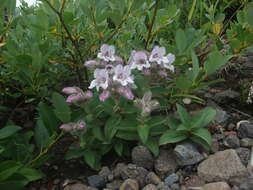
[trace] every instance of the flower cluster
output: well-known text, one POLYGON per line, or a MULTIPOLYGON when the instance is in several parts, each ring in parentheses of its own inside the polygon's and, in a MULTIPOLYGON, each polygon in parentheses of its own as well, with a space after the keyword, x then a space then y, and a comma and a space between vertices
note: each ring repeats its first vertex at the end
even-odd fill
POLYGON ((134 78, 132 74, 132 70, 136 69, 143 72, 144 74, 148 75, 151 73, 150 68, 158 68, 158 74, 161 76, 167 76, 165 69, 169 69, 170 71, 174 72, 174 67, 172 64, 175 60, 175 56, 170 53, 166 55, 166 51, 164 47, 157 46, 153 49, 151 53, 144 51, 132 51, 132 52, 127 65, 123 65, 124 63, 123 59, 115 54, 115 47, 110 45, 105 44, 101 46, 100 51, 97 56, 98 60, 92 60, 86 61, 84 65, 88 67, 96 67, 94 74, 94 80, 90 83, 89 89, 97 88, 95 89, 99 92, 101 88, 102 91, 99 97, 101 101, 105 101, 109 97, 115 92, 128 99, 133 101, 134 96, 131 90, 136 87, 134 83, 134 78))
POLYGON ((69 95, 66 101, 66 102, 71 103, 75 103, 89 99, 93 97, 93 93, 90 91, 83 92, 83 90, 82 90, 78 87, 67 87, 63 89, 62 92, 68 95, 69 95))
POLYGON ((126 98, 133 101, 134 96, 131 89, 135 87, 134 82, 134 78, 131 72, 132 70, 129 65, 123 65, 123 59, 115 54, 115 48, 116 47, 104 44, 100 49, 100 51, 97 56, 99 60, 98 61, 94 60, 87 61, 84 65, 90 67, 96 66, 97 67, 94 72, 94 80, 90 84, 89 89, 95 88, 99 92, 101 88, 102 90, 99 97, 100 101, 104 101, 108 98, 114 93, 117 93, 126 98))

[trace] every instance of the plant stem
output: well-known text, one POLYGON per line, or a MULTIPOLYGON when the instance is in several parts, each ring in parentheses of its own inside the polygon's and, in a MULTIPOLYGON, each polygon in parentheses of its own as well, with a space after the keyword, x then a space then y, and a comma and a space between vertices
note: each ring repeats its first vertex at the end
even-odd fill
MULTIPOLYGON (((79 57, 79 63, 82 64, 84 62, 79 46, 77 42, 72 36, 65 23, 62 15, 64 8, 65 4, 65 0, 62 1, 62 5, 61 6, 60 11, 59 11, 53 7, 53 6, 48 0, 44 0, 47 4, 55 13, 58 17, 62 26, 67 34, 68 37, 75 49, 79 57)), ((81 72, 80 71, 79 67, 78 66, 76 70, 79 80, 80 84, 83 81, 81 72)), ((85 68, 85 86, 86 88, 89 81, 88 74, 88 73, 87 69, 85 68)))
POLYGON ((156 16, 157 14, 159 2, 159 0, 156 0, 155 5, 154 11, 150 27, 149 28, 147 40, 145 45, 145 49, 147 49, 148 45, 152 35, 152 31, 155 21, 156 16))

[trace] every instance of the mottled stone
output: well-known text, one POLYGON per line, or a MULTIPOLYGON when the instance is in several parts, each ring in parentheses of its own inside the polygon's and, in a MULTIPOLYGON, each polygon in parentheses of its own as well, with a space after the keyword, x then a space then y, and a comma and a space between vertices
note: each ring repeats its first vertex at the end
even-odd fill
POLYGON ((152 169, 154 164, 154 160, 152 155, 148 148, 147 148, 144 146, 137 146, 133 148, 132 152, 131 156, 132 154, 132 159, 133 163, 140 167, 142 167, 148 169, 152 169))
POLYGON ((63 190, 97 190, 97 189, 92 187, 88 187, 85 185, 80 183, 76 183, 76 184, 67 185, 63 190))
POLYGON ((88 182, 91 187, 100 188, 101 188, 105 187, 106 183, 106 179, 103 177, 99 175, 92 175, 94 176, 90 176, 86 179, 88 179, 88 182))
POLYGON ((210 183, 203 186, 203 190, 231 190, 230 186, 225 182, 217 182, 215 183, 210 183))
POLYGON ((115 190, 119 189, 119 188, 123 182, 122 180, 115 180, 110 183, 107 183, 106 186, 107 189, 111 190, 115 190))
POLYGON ((179 144, 175 147, 174 152, 176 156, 176 163, 177 161, 178 165, 183 166, 192 165, 197 163, 203 160, 204 158, 202 154, 200 154, 200 153, 194 144, 188 142, 184 142, 184 143, 179 144))
POLYGON ((224 141, 224 145, 227 147, 232 148, 236 148, 240 147, 240 142, 239 138, 235 135, 228 135, 225 139, 224 141))
POLYGON ((169 185, 169 186, 175 183, 179 180, 179 176, 176 174, 174 173, 172 174, 167 177, 166 177, 164 181, 165 185, 169 185))
POLYGON ((144 190, 157 190, 157 187, 156 186, 152 184, 150 184, 146 185, 143 189, 144 190))
POLYGON ((133 179, 127 179, 127 181, 126 179, 120 187, 119 190, 139 190, 139 185, 137 181, 133 179))
POLYGON ((245 122, 244 122, 242 123, 241 123, 238 129, 238 136, 241 138, 247 138, 247 137, 249 138, 253 138, 253 124, 245 122))
POLYGON ((158 177, 160 176, 158 176, 153 172, 149 172, 147 175, 145 180, 147 184, 152 184, 159 185, 157 184, 161 183, 161 179, 158 177))
POLYGON ((235 150, 231 149, 226 150, 218 152, 213 155, 212 155, 206 160, 199 164, 198 169, 198 175, 208 182, 223 181, 227 180, 232 177, 239 176, 247 176, 248 174, 247 170, 240 160, 235 150))
POLYGON ((175 172, 178 166, 176 160, 175 162, 175 157, 173 151, 171 150, 161 150, 159 155, 157 159, 155 161, 155 165, 154 165, 156 173, 157 173, 163 180, 166 175, 169 175, 175 172))
POLYGON ((247 148, 239 147, 241 148, 237 148, 236 151, 242 163, 247 167, 248 163, 250 159, 250 150, 247 148))

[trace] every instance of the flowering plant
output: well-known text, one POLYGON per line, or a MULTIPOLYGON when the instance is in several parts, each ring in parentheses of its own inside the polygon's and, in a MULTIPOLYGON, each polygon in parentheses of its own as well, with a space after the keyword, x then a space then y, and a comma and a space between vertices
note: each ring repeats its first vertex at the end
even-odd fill
MULTIPOLYGON (((143 51, 132 51, 130 58, 126 61, 121 57, 116 54, 115 46, 104 44, 97 55, 97 59, 85 61, 84 65, 93 73, 93 79, 85 92, 78 87, 66 87, 61 91, 68 95, 66 102, 80 108, 72 114, 74 122, 65 123, 60 127, 63 131, 71 133, 75 137, 79 138, 81 144, 78 148, 75 146, 71 147, 67 155, 68 159, 76 157, 84 156, 86 162, 93 168, 99 168, 101 156, 113 149, 120 155, 129 152, 127 141, 134 141, 146 145, 154 155, 158 155, 160 145, 167 143, 178 142, 173 140, 175 137, 167 134, 181 134, 181 132, 170 132, 176 128, 171 129, 171 119, 162 113, 163 110, 167 111, 169 105, 175 101, 175 97, 180 97, 179 93, 184 92, 185 88, 181 89, 177 87, 182 79, 182 75, 177 76, 175 66, 176 57, 172 53, 166 54, 165 47, 155 46, 151 52, 143 51)), ((187 89, 194 87, 195 78, 199 81, 200 68, 198 68, 198 73, 196 73, 197 58, 193 55, 193 70, 188 70, 183 74, 187 77, 195 76, 191 84, 187 89)), ((191 127, 183 131, 184 139, 190 137, 191 127)), ((206 124, 213 120, 209 118, 207 122, 200 121, 206 124)), ((203 135, 210 135, 207 130, 203 135)), ((189 97, 198 100, 194 95, 189 97)), ((203 141, 196 141, 201 143, 203 141)))

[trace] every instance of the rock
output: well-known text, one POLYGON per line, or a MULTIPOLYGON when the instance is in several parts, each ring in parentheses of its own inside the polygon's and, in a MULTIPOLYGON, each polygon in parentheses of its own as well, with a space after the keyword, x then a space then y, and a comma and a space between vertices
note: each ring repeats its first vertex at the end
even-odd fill
POLYGON ((244 122, 242 123, 241 123, 238 129, 238 135, 240 138, 244 138, 248 137, 249 138, 253 138, 253 124, 245 122, 244 122))
POLYGON ((124 178, 124 180, 128 179, 128 178, 137 180, 141 188, 142 187, 145 185, 145 180, 148 173, 148 172, 145 168, 141 167, 137 167, 136 165, 132 164, 128 164, 127 167, 125 167, 122 171, 121 176, 123 180, 124 178))
POLYGON ((230 116, 228 115, 226 111, 225 111, 220 108, 216 108, 216 115, 214 121, 216 124, 225 125, 226 125, 228 120, 230 116))
POLYGON ((209 158, 198 165, 198 175, 202 177, 204 180, 208 182, 223 181, 227 180, 232 177, 239 176, 247 176, 248 174, 247 170, 240 160, 235 150, 231 149, 226 150, 218 152, 213 155, 209 156, 209 158))
POLYGON ((218 152, 219 150, 219 144, 218 140, 217 140, 213 138, 211 147, 211 151, 214 153, 218 152))
POLYGON ((171 190, 180 190, 180 185, 176 183, 171 185, 171 190))
POLYGON ((163 180, 166 175, 169 175, 175 172, 178 166, 175 160, 175 158, 174 154, 172 150, 166 150, 162 149, 158 157, 155 161, 155 163, 154 165, 156 173, 157 173, 163 180))
POLYGON ((138 190, 139 189, 139 185, 137 181, 133 179, 127 179, 127 181, 126 179, 120 187, 119 190, 138 190))
POLYGON ((161 183, 157 186, 158 190, 171 190, 169 186, 164 184, 163 182, 161 183))
POLYGON ((210 183, 203 186, 203 190, 231 190, 230 186, 225 182, 217 182, 215 183, 210 183))
POLYGON ((153 172, 149 172, 147 175, 145 180, 147 184, 153 184, 157 185, 161 183, 161 179, 158 177, 160 176, 158 176, 153 172))
POLYGON ((227 147, 232 148, 236 148, 240 147, 240 142, 239 138, 235 135, 228 135, 225 139, 224 141, 224 145, 227 147))
POLYGON ((132 159, 133 163, 140 167, 142 167, 148 169, 152 169, 154 164, 154 160, 152 155, 150 151, 144 146, 137 146, 133 148, 132 152, 131 156, 132 154, 132 159))
POLYGON ((250 159, 250 150, 246 148, 239 148, 237 149, 236 150, 236 151, 242 163, 246 166, 247 166, 250 159))
POLYGON ((115 168, 112 172, 113 174, 113 178, 120 178, 122 173, 125 169, 126 167, 127 169, 127 165, 126 165, 123 163, 118 163, 115 168))
POLYGON ((184 182, 185 186, 188 188, 195 187, 199 187, 205 185, 205 182, 201 177, 194 175, 190 176, 189 175, 189 179, 188 177, 184 182))
POLYGON ((115 180, 110 183, 107 183, 106 186, 107 189, 111 190, 115 190, 119 189, 119 188, 123 182, 122 180, 115 180))
POLYGON ((192 165, 197 163, 203 160, 204 159, 203 155, 201 155, 197 149, 194 145, 194 144, 188 142, 184 142, 184 143, 179 144, 175 147, 174 152, 176 156, 176 162, 177 162, 179 166, 183 166, 192 165))
POLYGON ((88 179, 88 184, 92 187, 98 188, 102 188, 105 187, 106 183, 107 182, 105 178, 99 175, 92 175, 94 176, 90 176, 86 179, 88 179))
POLYGON ((105 181, 109 181, 108 176, 110 176, 112 174, 111 170, 107 167, 102 167, 102 168, 99 173, 99 175, 103 177, 105 179, 107 180, 105 181))
POLYGON ((236 126, 234 123, 230 123, 227 127, 227 130, 231 131, 235 130, 236 126))
POLYGON ((228 90, 227 90, 217 93, 213 96, 213 98, 216 102, 221 103, 227 101, 229 99, 235 99, 239 97, 240 97, 240 93, 237 92, 230 89, 228 90))
POLYGON ((165 178, 164 182, 166 186, 167 185, 169 186, 175 183, 179 180, 179 176, 176 174, 174 173, 165 178))
POLYGON ((245 147, 249 148, 253 146, 253 139, 249 138, 244 138, 240 140, 240 143, 241 147, 245 147))
POLYGON ((253 177, 233 177, 235 178, 231 178, 229 181, 230 184, 239 188, 239 190, 252 190, 253 188, 253 177))
POLYGON ((145 186, 142 190, 157 190, 157 187, 156 186, 152 184, 149 184, 145 186))
POLYGON ((92 187, 88 187, 85 185, 80 183, 76 183, 76 184, 67 185, 63 190, 97 190, 97 189, 92 187))

